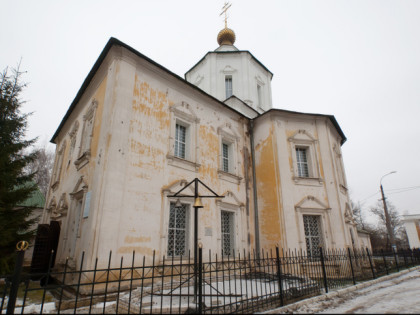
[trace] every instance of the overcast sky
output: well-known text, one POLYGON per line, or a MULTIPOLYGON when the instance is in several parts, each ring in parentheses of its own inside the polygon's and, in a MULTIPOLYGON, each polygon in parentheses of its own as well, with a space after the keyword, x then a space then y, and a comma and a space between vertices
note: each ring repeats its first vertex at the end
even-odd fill
MULTIPOLYGON (((366 210, 380 199, 379 186, 381 177, 392 171, 398 171, 382 179, 386 196, 398 209, 400 214, 420 212, 420 1, 318 0, 303 1, 293 0, 282 1, 274 0, 244 1, 232 1, 227 25, 235 31, 237 39, 235 45, 239 50, 248 50, 274 74, 272 85, 274 107, 287 110, 334 115, 348 140, 342 148, 350 195, 355 202, 360 201, 366 210)), ((0 69, 16 65, 22 57, 21 68, 28 72, 23 78, 30 84, 22 96, 26 101, 23 112, 34 112, 29 121, 28 137, 40 137, 40 144, 50 140, 85 78, 110 37, 115 37, 182 77, 207 52, 217 48, 216 34, 224 27, 223 17, 219 16, 224 1, 177 0, 129 1, 42 1, 2 0, 0 17, 0 69)))

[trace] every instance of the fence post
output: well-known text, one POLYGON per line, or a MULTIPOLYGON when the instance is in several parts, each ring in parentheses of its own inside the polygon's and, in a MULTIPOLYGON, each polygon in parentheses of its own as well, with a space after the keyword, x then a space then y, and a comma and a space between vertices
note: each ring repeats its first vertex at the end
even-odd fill
POLYGON ((25 241, 19 241, 16 246, 17 251, 16 262, 14 267, 14 271, 13 275, 12 280, 8 303, 7 307, 6 314, 14 314, 14 311, 16 302, 17 294, 21 278, 21 274, 23 265, 24 257, 25 252, 29 245, 29 243, 25 241))
POLYGON ((199 246, 198 253, 198 299, 198 314, 202 314, 203 310, 203 298, 202 294, 203 280, 203 269, 202 248, 203 247, 199 246))
POLYGON ((350 247, 348 247, 348 255, 351 269, 353 282, 354 286, 356 284, 354 272, 353 266, 352 262, 351 253, 350 247))
POLYGON ((381 249, 382 257, 383 255, 383 260, 385 268, 387 275, 389 275, 389 272, 387 266, 386 260, 383 249, 381 249))
POLYGON ((376 278, 373 265, 372 263, 371 256, 369 252, 369 250, 366 246, 366 250, 370 265, 372 271, 373 279, 375 279, 376 278))
POLYGON ((396 265, 398 273, 400 271, 399 269, 398 258, 393 247, 392 246, 392 251, 394 255, 396 265))
POLYGON ((279 253, 279 249, 280 248, 276 247, 276 255, 277 269, 278 281, 280 293, 280 296, 281 306, 284 306, 283 296, 282 281, 281 265, 280 260, 279 253))
POLYGON ((406 255, 406 252, 403 248, 402 253, 403 251, 403 256, 406 268, 408 269, 408 263, 406 255))
POLYGON ((323 248, 321 247, 319 248, 320 252, 320 256, 322 268, 324 284, 326 292, 327 293, 328 293, 328 289, 327 278, 325 265, 323 252, 323 248))

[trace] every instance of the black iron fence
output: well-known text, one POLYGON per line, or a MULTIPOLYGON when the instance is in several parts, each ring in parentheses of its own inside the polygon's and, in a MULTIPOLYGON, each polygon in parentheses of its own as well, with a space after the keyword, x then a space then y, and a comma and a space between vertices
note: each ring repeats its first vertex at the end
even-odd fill
MULTIPOLYGON (((135 251, 129 263, 121 259, 118 267, 111 267, 112 252, 109 256, 107 268, 98 268, 98 259, 93 269, 84 269, 83 254, 79 268, 70 268, 67 261, 62 267, 56 266, 43 273, 26 273, 22 271, 23 251, 18 252, 14 274, 0 277, 1 313, 124 313, 250 313, 274 308, 363 281, 372 279, 420 264, 420 249, 370 253, 368 249, 354 251, 350 249, 340 250, 325 250, 321 248, 317 257, 309 256, 303 251, 280 251, 276 249, 259 253, 241 253, 229 256, 212 255, 209 251, 206 261, 203 261, 203 250, 199 248, 197 272, 195 272, 192 256, 157 260, 154 254, 151 263, 147 263, 144 256, 141 265, 135 265, 135 251)), ((51 254, 50 265, 54 261, 51 254)))

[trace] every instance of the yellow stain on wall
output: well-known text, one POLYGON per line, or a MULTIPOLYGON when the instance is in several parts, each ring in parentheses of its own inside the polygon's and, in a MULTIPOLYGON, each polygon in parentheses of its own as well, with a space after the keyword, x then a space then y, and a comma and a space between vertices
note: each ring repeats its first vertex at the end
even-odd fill
POLYGON ((273 126, 271 126, 268 137, 261 142, 257 152, 256 175, 258 182, 257 190, 258 196, 260 231, 262 238, 262 242, 261 244, 263 248, 271 248, 282 243, 282 234, 280 230, 282 226, 282 218, 279 217, 279 213, 283 209, 278 210, 279 204, 279 189, 276 177, 275 155, 276 153, 273 146, 273 126))
POLYGON ((151 241, 151 237, 141 237, 143 236, 136 237, 130 236, 126 236, 124 240, 125 243, 130 243, 128 244, 135 243, 149 242, 151 241))
POLYGON ((218 172, 219 145, 219 137, 209 127, 204 125, 200 125, 199 130, 199 137, 198 135, 201 159, 202 163, 200 168, 199 173, 204 180, 213 184, 211 185, 216 185, 218 182, 218 172))
POLYGON ((135 246, 123 246, 118 249, 118 254, 132 254, 134 250, 136 254, 147 256, 152 256, 153 254, 153 249, 147 247, 135 246))
POLYGON ((164 165, 166 153, 163 148, 166 148, 169 134, 170 122, 170 115, 169 106, 170 102, 167 97, 166 92, 160 91, 151 87, 148 83, 140 80, 136 73, 134 82, 132 106, 132 115, 129 126, 130 132, 130 151, 139 157, 132 162, 132 165, 143 168, 146 167, 156 170, 162 169, 164 165), (148 143, 143 143, 146 138, 148 143), (138 139, 142 139, 141 143, 138 139))
POLYGON ((168 129, 170 125, 169 104, 166 94, 166 92, 156 90, 150 87, 149 83, 140 81, 136 73, 135 77, 135 81, 133 93, 133 100, 132 105, 133 111, 135 115, 138 113, 145 117, 155 118, 158 123, 161 130, 168 129))

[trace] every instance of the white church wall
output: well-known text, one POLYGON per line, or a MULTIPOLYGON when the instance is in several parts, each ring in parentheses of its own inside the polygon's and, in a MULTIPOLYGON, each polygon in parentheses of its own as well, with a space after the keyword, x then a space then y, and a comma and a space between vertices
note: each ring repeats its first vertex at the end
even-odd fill
MULTIPOLYGON (((247 145, 246 121, 239 115, 217 103, 211 101, 193 88, 180 84, 155 67, 132 56, 127 56, 116 62, 115 79, 111 102, 108 107, 108 113, 105 118, 107 131, 100 148, 103 160, 102 179, 98 184, 100 201, 96 210, 98 214, 91 239, 83 242, 94 242, 93 251, 98 257, 106 257, 111 249, 116 256, 131 256, 134 249, 138 255, 138 260, 143 255, 151 256, 155 249, 157 258, 167 254, 167 242, 169 207, 170 201, 164 194, 165 189, 178 181, 183 179, 189 181, 197 176, 218 194, 227 194, 231 197, 222 199, 218 205, 214 199, 203 199, 204 208, 200 210, 199 241, 203 243, 204 250, 221 248, 220 222, 220 210, 227 210, 235 213, 235 249, 240 250, 249 248, 247 230, 246 200, 243 152, 247 145), (191 149, 192 161, 186 162, 173 156, 173 139, 174 118, 190 125, 191 149), (231 173, 220 172, 220 159, 221 141, 224 136, 235 146, 234 162, 231 173)), ((191 212, 189 227, 189 248, 192 249, 192 222, 193 217, 191 212)))
POLYGON ((202 61, 186 74, 186 80, 196 85, 211 95, 222 101, 227 100, 225 85, 225 77, 229 75, 232 79, 232 93, 260 113, 266 111, 272 107, 271 90, 271 74, 255 61, 253 57, 247 52, 238 52, 232 53, 221 52, 217 53, 209 53, 202 61), (260 86, 261 99, 261 104, 259 104, 257 85, 260 86))
POLYGON ((297 248, 306 249, 305 234, 303 220, 304 215, 319 215, 324 247, 333 248, 343 248, 350 245, 350 239, 348 235, 350 226, 344 222, 344 207, 347 196, 341 196, 336 180, 332 158, 332 149, 329 138, 330 130, 326 119, 317 119, 309 115, 293 115, 282 112, 273 111, 258 119, 255 130, 256 166, 258 184, 258 190, 260 221, 260 226, 262 245, 273 247, 277 243, 282 244, 286 248, 297 248), (296 148, 306 148, 308 156, 309 177, 301 177, 297 173, 296 148), (287 233, 283 235, 278 233, 287 228, 287 233), (274 234, 278 240, 272 239, 274 234), (277 235, 273 233, 277 229, 277 235))

